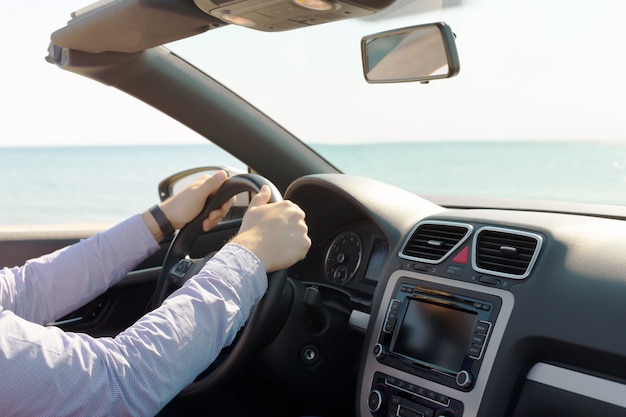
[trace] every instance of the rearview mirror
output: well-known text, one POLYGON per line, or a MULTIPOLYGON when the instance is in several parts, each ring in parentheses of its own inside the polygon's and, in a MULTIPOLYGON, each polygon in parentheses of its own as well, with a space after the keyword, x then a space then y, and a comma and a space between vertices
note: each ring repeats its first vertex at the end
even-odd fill
POLYGON ((440 22, 383 32, 364 37, 361 42, 362 60, 365 79, 370 83, 387 83, 417 81, 426 82, 436 79, 450 78, 459 73, 460 66, 453 33, 447 24, 440 22))

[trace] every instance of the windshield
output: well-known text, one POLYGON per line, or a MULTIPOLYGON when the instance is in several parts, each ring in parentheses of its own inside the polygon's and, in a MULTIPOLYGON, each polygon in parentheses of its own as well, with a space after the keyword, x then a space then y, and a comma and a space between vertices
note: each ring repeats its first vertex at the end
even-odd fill
MULTIPOLYGON (((622 1, 601 0, 590 2, 515 0, 505 2, 492 0, 399 0, 392 7, 376 15, 272 34, 231 25, 165 45, 256 106, 344 172, 377 178, 445 204, 449 196, 459 197, 471 207, 479 197, 529 199, 622 205, 626 204, 626 118, 622 115, 626 106, 626 38, 621 25, 626 6, 622 1), (362 73, 360 43, 362 37, 388 30, 434 22, 446 22, 455 34, 461 69, 457 76, 428 83, 368 84, 362 73)), ((28 3, 1 2, 3 20, 0 31, 8 40, 5 56, 12 57, 3 68, 0 101, 3 128, 0 137, 1 193, 6 197, 0 207, 0 229, 6 225, 89 223, 114 223, 155 203, 157 182, 175 172, 201 165, 227 165, 245 169, 245 161, 238 161, 177 121, 113 88, 56 68, 43 60, 51 33, 66 23, 69 12, 86 6, 93 0, 68 0, 62 4, 44 2, 31 14, 28 3), (28 31, 17 15, 31 17, 28 31)))
POLYGON ((626 37, 620 28, 625 4, 615 1, 579 2, 530 0, 506 2, 480 1, 445 2, 406 2, 377 16, 335 22, 294 31, 268 33, 231 26, 167 46, 248 100, 336 165, 342 172, 371 176, 420 194, 501 197, 615 204, 626 204, 625 94, 626 37), (440 21, 448 23, 454 31, 461 64, 459 76, 427 83, 367 84, 362 74, 359 44, 363 36, 390 29, 440 21))

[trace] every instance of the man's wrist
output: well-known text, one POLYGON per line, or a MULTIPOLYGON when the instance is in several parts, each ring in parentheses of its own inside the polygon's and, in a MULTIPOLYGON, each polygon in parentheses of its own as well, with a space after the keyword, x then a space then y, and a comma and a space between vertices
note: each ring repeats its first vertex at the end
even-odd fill
POLYGON ((175 231, 174 227, 170 221, 161 209, 158 204, 149 209, 148 211, 152 217, 159 229, 164 239, 173 235, 175 231))

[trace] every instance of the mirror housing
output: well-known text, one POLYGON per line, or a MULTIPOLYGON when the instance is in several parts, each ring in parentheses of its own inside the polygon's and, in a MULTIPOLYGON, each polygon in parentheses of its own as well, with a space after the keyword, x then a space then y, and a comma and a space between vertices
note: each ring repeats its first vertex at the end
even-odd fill
MULTIPOLYGON (((213 175, 219 170, 225 170, 229 177, 246 173, 246 171, 236 168, 220 166, 203 166, 182 171, 173 174, 162 180, 158 185, 159 198, 161 202, 185 188, 197 180, 203 175, 213 175)), ((233 206, 222 220, 225 221, 233 220, 242 218, 251 200, 251 196, 249 192, 244 192, 235 196, 235 201, 233 206)))
POLYGON ((162 180, 158 185, 158 192, 161 203, 171 196, 179 192, 197 180, 203 175, 214 175, 218 170, 223 170, 230 176, 246 173, 245 171, 231 167, 217 166, 205 166, 189 169, 175 173, 162 180))
POLYGON ((449 78, 458 74, 460 66, 453 33, 450 27, 443 22, 439 22, 382 32, 364 37, 361 42, 362 62, 365 79, 369 83, 391 83, 417 81, 424 83, 437 79, 449 78))

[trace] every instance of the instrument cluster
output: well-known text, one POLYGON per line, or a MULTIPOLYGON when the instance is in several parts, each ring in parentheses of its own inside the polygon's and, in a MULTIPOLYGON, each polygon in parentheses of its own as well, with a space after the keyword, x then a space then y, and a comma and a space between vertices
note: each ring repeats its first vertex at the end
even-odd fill
POLYGON ((334 285, 356 287, 363 285, 374 286, 380 280, 384 265, 389 255, 389 246, 387 240, 370 224, 366 222, 351 226, 334 234, 329 237, 325 247, 323 262, 324 277, 327 282, 334 285))

